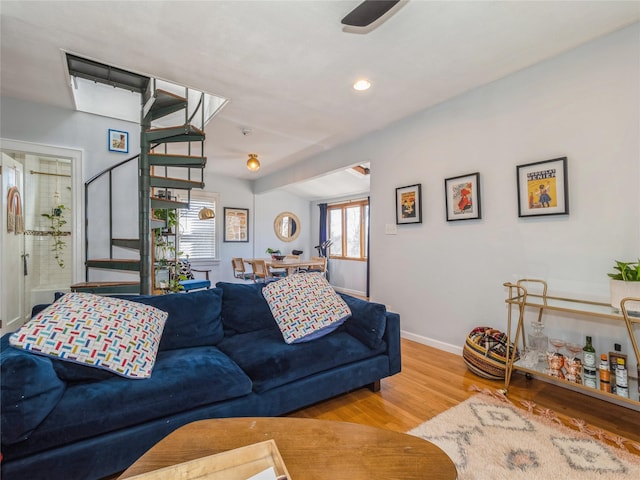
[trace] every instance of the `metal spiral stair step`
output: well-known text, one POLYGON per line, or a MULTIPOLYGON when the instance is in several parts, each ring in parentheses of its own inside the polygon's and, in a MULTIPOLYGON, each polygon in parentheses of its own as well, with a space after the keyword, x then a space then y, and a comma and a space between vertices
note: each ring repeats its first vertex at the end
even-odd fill
POLYGON ((147 103, 144 108, 144 113, 145 119, 151 121, 171 114, 186 108, 187 106, 187 98, 171 93, 161 89, 157 89, 154 95, 147 103))
POLYGON ((172 200, 169 200, 165 198, 153 197, 152 195, 150 202, 151 208, 156 209, 184 209, 189 208, 189 203, 185 202, 180 202, 172 200))
POLYGON ((139 250, 140 244, 140 238, 113 238, 111 242, 112 245, 118 247, 139 250))
POLYGON ((136 271, 140 271, 140 267, 141 263, 140 259, 122 259, 108 258, 106 259, 91 259, 86 261, 86 266, 89 268, 95 268, 117 270, 136 271))
POLYGON ((190 124, 184 125, 160 128, 153 128, 146 131, 145 136, 150 143, 154 142, 165 143, 185 142, 194 141, 202 141, 205 137, 204 131, 190 124))
POLYGON ((189 190, 195 188, 204 188, 204 182, 195 180, 191 180, 167 177, 154 176, 150 176, 150 187, 169 188, 173 188, 185 190, 189 190))
POLYGON ((205 168, 208 158, 201 156, 177 155, 171 154, 149 153, 148 156, 149 162, 151 166, 183 167, 198 168, 205 168))

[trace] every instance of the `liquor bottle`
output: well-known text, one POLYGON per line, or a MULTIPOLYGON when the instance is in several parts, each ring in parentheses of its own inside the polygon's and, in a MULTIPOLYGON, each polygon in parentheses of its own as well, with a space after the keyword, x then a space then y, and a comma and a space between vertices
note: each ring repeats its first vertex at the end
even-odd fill
POLYGON ((614 352, 609 352, 609 363, 611 374, 612 381, 611 383, 612 393, 615 393, 616 388, 615 383, 615 378, 617 367, 617 358, 622 358, 626 366, 627 360, 627 355, 622 353, 621 352, 621 345, 618 343, 614 343, 614 352))
POLYGON ((628 398, 628 373, 626 368, 624 359, 619 357, 617 360, 616 379, 616 394, 624 397, 628 398))
POLYGON ((533 329, 533 333, 528 334, 528 339, 530 348, 537 354, 537 362, 546 360, 546 354, 548 343, 548 336, 543 333, 544 323, 536 321, 532 321, 531 325, 533 329))
POLYGON ((606 354, 601 354, 601 359, 599 367, 600 390, 611 393, 611 385, 610 381, 611 377, 611 373, 609 367, 609 363, 606 354))
POLYGON ((592 344, 592 337, 588 336, 586 338, 586 344, 583 350, 583 375, 584 385, 594 388, 596 387, 596 363, 595 350, 592 344))

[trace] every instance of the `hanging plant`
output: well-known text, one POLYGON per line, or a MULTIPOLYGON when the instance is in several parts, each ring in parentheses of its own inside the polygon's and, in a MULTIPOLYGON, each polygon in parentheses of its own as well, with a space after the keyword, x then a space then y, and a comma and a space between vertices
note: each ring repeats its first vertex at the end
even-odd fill
POLYGON ((64 268, 64 260, 62 256, 66 243, 62 238, 67 233, 62 231, 62 227, 67 223, 64 217, 64 214, 66 207, 62 204, 52 208, 50 213, 43 213, 42 216, 48 219, 50 223, 49 230, 53 240, 52 252, 54 252, 54 257, 60 268, 64 268))

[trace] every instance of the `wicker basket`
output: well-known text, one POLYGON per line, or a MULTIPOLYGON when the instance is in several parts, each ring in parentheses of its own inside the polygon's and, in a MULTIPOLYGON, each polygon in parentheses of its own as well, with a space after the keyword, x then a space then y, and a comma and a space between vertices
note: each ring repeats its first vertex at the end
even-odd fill
MULTIPOLYGON (((505 379, 506 350, 507 338, 506 334, 498 330, 488 327, 477 327, 467 336, 463 350, 463 358, 469 370, 475 374, 484 378, 495 380, 505 379)), ((516 361, 519 357, 519 353, 516 350, 516 361)))

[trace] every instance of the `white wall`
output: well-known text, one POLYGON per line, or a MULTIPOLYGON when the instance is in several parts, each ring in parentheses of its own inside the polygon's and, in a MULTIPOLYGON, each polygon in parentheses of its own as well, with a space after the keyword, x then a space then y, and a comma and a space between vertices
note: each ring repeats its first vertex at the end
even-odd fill
POLYGON ((289 253, 293 249, 299 249, 305 251, 305 256, 309 249, 309 202, 294 195, 281 191, 277 191, 253 196, 251 181, 218 176, 205 172, 205 190, 220 193, 220 203, 216 220, 216 227, 220 235, 220 262, 194 263, 197 267, 203 267, 211 270, 211 278, 214 283, 218 281, 233 281, 233 273, 231 265, 231 258, 236 257, 251 258, 256 257, 261 259, 269 256, 264 252, 268 247, 281 249, 283 253, 289 253), (249 208, 249 242, 222 242, 224 207, 241 208, 249 208), (289 211, 297 215, 300 219, 302 230, 300 236, 295 241, 287 243, 281 241, 275 236, 273 225, 276 216, 283 211, 289 211))
POLYGON ((302 250, 304 258, 314 254, 311 236, 312 223, 310 215, 310 208, 309 201, 283 191, 275 190, 271 192, 255 195, 255 211, 256 231, 260 232, 255 238, 255 257, 262 257, 269 256, 265 252, 267 248, 278 249, 284 254, 290 254, 292 250, 302 250), (301 226, 300 235, 294 241, 286 242, 279 240, 274 231, 274 222, 277 215, 285 211, 293 213, 300 219, 301 226))
MULTIPOLYGON (((372 296, 388 304, 401 313, 403 329, 425 339, 461 347, 466 334, 476 325, 488 324, 506 329, 505 289, 501 284, 527 276, 546 279, 553 293, 579 295, 601 300, 608 299, 608 276, 614 259, 636 259, 640 254, 640 205, 638 191, 640 176, 640 56, 639 27, 630 28, 498 81, 396 124, 367 145, 376 154, 371 168, 388 174, 372 177, 372 296), (518 219, 516 197, 516 165, 556 158, 568 156, 570 215, 518 219), (481 172, 483 220, 446 223, 442 179, 476 171, 481 172), (394 206, 387 196, 395 187, 415 183, 423 183, 423 225, 398 227, 398 235, 384 235, 384 224, 394 222, 394 206), (403 158, 404 169, 392 168, 403 158)), ((580 343, 587 334, 593 335, 598 352, 612 350, 611 338, 626 338, 623 328, 608 324, 601 326, 589 321, 577 324, 570 320, 549 324, 546 330, 580 343)))
MULTIPOLYGON (((633 260, 640 256, 640 118, 640 29, 638 24, 444 103, 358 141, 314 157, 308 162, 335 165, 353 158, 371 159, 371 297, 401 314, 402 330, 411 338, 458 352, 467 333, 475 326, 486 324, 506 329, 505 283, 528 275, 548 280, 551 293, 584 296, 597 300, 608 300, 608 276, 614 259, 633 260), (519 219, 516 200, 516 165, 568 156, 570 215, 519 219), (481 174, 483 219, 477 221, 445 222, 444 179, 477 171, 481 174), (398 226, 397 235, 384 235, 385 224, 395 224, 394 188, 421 182, 423 190, 423 224, 398 226)), ((597 351, 610 351, 614 340, 627 337, 620 325, 590 321, 577 322, 567 316, 562 323, 549 322, 547 331, 581 343, 587 333, 593 335, 597 351)))

